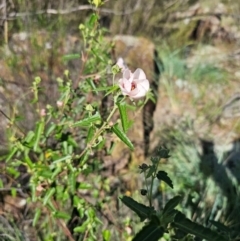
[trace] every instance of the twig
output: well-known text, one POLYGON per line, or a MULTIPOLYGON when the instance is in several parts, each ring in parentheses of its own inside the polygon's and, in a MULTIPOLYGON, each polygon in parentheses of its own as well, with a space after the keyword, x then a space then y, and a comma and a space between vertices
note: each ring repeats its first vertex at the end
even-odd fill
MULTIPOLYGON (((75 241, 75 240, 72 235, 70 231, 63 220, 61 219, 56 219, 56 220, 60 227, 62 227, 62 229, 64 233, 66 236, 67 238, 68 236, 69 241, 75 241)), ((59 207, 56 201, 54 200, 52 200, 53 204, 57 210, 58 208, 59 210, 59 207)))
POLYGON ((9 192, 13 190, 11 189, 15 189, 15 191, 19 193, 22 197, 26 198, 30 196, 29 195, 23 192, 24 191, 20 188, 16 188, 12 187, 13 188, 0 188, 0 193, 3 192, 9 192))
POLYGON ((82 5, 74 8, 57 10, 58 9, 52 9, 40 10, 33 12, 23 12, 17 13, 15 12, 9 13, 7 18, 3 17, 0 18, 0 20, 13 20, 18 18, 22 18, 28 16, 46 14, 50 14, 55 15, 59 14, 64 15, 69 14, 75 12, 87 10, 91 10, 95 11, 100 10, 101 13, 117 15, 119 16, 124 15, 128 15, 134 13, 138 8, 133 10, 125 11, 115 11, 111 9, 103 8, 97 8, 90 5, 82 5))

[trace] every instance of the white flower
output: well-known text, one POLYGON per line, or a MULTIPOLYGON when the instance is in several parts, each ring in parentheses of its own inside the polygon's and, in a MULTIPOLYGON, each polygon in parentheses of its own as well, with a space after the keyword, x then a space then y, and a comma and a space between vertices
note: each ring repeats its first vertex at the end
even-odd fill
POLYGON ((119 81, 119 86, 121 89, 123 95, 126 95, 134 99, 140 98, 145 96, 148 91, 150 86, 145 74, 143 70, 139 68, 133 73, 128 69, 125 69, 123 72, 123 76, 119 81))
POLYGON ((63 106, 63 102, 61 101, 57 101, 57 105, 58 107, 62 107, 63 106))
POLYGON ((124 58, 118 58, 116 65, 120 68, 122 72, 127 69, 128 69, 123 59, 124 58))
POLYGON ((40 116, 42 117, 46 116, 46 110, 44 108, 40 110, 40 116))

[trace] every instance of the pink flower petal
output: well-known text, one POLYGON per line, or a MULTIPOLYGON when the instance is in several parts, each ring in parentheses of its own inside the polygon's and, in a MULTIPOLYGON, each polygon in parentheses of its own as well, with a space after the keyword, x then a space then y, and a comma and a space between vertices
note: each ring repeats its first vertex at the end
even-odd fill
POLYGON ((118 58, 116 65, 118 65, 119 68, 122 68, 124 66, 124 62, 123 58, 118 58))
POLYGON ((132 81, 132 79, 133 75, 129 69, 125 69, 123 72, 123 79, 127 79, 132 81))
POLYGON ((138 80, 142 79, 146 79, 146 76, 143 70, 139 68, 138 69, 137 68, 133 74, 133 79, 138 79, 138 80))
POLYGON ((126 79, 122 78, 124 79, 120 79, 119 81, 119 85, 122 91, 128 92, 127 93, 131 91, 132 85, 130 81, 126 79))
POLYGON ((129 97, 135 98, 136 94, 137 96, 139 92, 139 90, 140 89, 136 88, 129 93, 129 97))
POLYGON ((132 87, 132 83, 128 80, 127 79, 123 79, 123 85, 126 91, 130 92, 132 87))
POLYGON ((149 89, 150 87, 149 81, 146 79, 142 79, 144 80, 140 80, 137 82, 137 86, 139 87, 143 87, 141 88, 145 89, 146 93, 149 89))
POLYGON ((132 98, 140 98, 145 96, 149 89, 149 82, 146 78, 145 80, 143 80, 139 83, 138 81, 137 86, 137 88, 136 88, 138 91, 134 97, 132 98))
POLYGON ((121 90, 123 95, 127 95, 132 98, 134 99, 144 97, 148 91, 150 86, 145 74, 143 70, 139 68, 133 73, 133 75, 129 69, 125 69, 123 72, 123 78, 119 80, 119 86, 121 90))

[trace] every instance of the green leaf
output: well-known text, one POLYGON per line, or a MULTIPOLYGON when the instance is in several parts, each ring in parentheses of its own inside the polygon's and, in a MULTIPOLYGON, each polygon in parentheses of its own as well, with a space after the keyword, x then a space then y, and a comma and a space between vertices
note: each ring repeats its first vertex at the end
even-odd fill
POLYGON ((129 126, 128 121, 129 123, 127 113, 126 102, 119 102, 121 103, 117 103, 117 104, 120 114, 121 121, 123 130, 126 134, 127 131, 129 126))
POLYGON ((113 150, 114 150, 115 145, 116 147, 116 142, 112 142, 110 146, 107 150, 107 155, 111 155, 113 150))
POLYGON ((90 126, 90 128, 88 130, 87 138, 86 139, 86 143, 89 143, 92 139, 94 135, 95 131, 95 127, 94 126, 90 126))
POLYGON ((114 86, 109 86, 105 87, 100 87, 93 90, 91 91, 97 91, 95 92, 102 91, 111 90, 113 87, 114 86))
POLYGON ((105 230, 102 232, 103 240, 104 241, 110 241, 111 235, 110 231, 109 230, 105 230))
POLYGON ((46 179, 50 178, 51 179, 53 174, 52 171, 51 171, 47 169, 43 170, 42 170, 38 172, 38 175, 42 177, 42 178, 46 178, 46 179))
POLYGON ((100 56, 97 50, 97 52, 93 49, 91 49, 91 51, 95 57, 97 61, 98 60, 99 60, 104 63, 105 62, 107 62, 102 58, 101 54, 100 56))
POLYGON ((156 166, 154 165, 150 165, 148 169, 148 171, 146 177, 147 178, 149 178, 154 172, 156 168, 156 166))
POLYGON ((167 184, 173 189, 173 186, 172 181, 168 176, 168 174, 164 171, 159 171, 156 176, 159 180, 163 181, 167 184))
POLYGON ((132 150, 134 149, 134 147, 131 141, 130 140, 126 135, 119 127, 117 123, 112 127, 112 130, 122 141, 123 142, 132 150))
POLYGON ((210 229, 198 224, 193 222, 189 219, 185 217, 185 215, 180 212, 179 211, 176 215, 172 224, 172 226, 178 228, 187 233, 193 234, 194 235, 200 238, 205 239, 209 241, 227 241, 229 240, 225 237, 210 229))
POLYGON ((113 85, 112 87, 111 85, 111 89, 104 95, 106 96, 110 94, 119 89, 119 86, 117 85, 113 85))
POLYGON ((6 161, 7 163, 10 159, 11 161, 11 159, 15 154, 18 150, 19 149, 15 146, 14 146, 9 154, 6 159, 6 161))
POLYGON ((25 149, 24 152, 24 161, 31 170, 34 166, 34 165, 30 158, 28 154, 28 150, 25 149))
POLYGON ((35 214, 33 220, 33 227, 35 227, 41 215, 41 209, 39 208, 37 208, 35 212, 35 214))
MULTIPOLYGON (((188 240, 187 237, 186 236, 189 234, 177 228, 175 228, 174 231, 174 235, 172 235, 172 237, 174 240, 188 240), (185 237, 187 238, 185 239, 184 239, 185 237)), ((192 238, 191 240, 193 240, 192 238)))
POLYGON ((46 205, 51 197, 53 196, 55 192, 55 188, 50 188, 45 195, 43 201, 43 205, 46 205))
POLYGON ((84 222, 82 225, 75 228, 74 227, 74 231, 73 229, 74 233, 82 233, 86 232, 88 228, 87 227, 88 223, 84 222))
POLYGON ((7 167, 6 169, 8 173, 12 175, 16 178, 20 175, 19 171, 15 169, 17 168, 13 167, 7 167))
POLYGON ((28 136, 26 136, 24 141, 27 143, 30 143, 34 137, 35 135, 36 134, 32 131, 29 131, 27 135, 28 136))
POLYGON ((73 157, 71 155, 67 155, 67 156, 57 159, 52 162, 52 164, 54 164, 64 161, 68 159, 71 159, 73 157))
MULTIPOLYGON (((68 137, 67 141, 69 146, 76 147, 78 147, 78 145, 76 141, 75 141, 73 137, 69 136, 68 137)), ((69 151, 68 153, 70 153, 69 151)))
POLYGON ((34 143, 33 149, 35 152, 38 151, 39 147, 39 144, 40 138, 44 128, 44 122, 42 121, 40 122, 38 122, 37 125, 36 133, 34 143))
POLYGON ((169 152, 169 150, 163 147, 159 147, 157 151, 157 155, 161 158, 166 158, 166 159, 170 157, 169 152))
POLYGON ((46 131, 45 136, 48 137, 49 137, 49 136, 55 129, 57 127, 56 124, 52 122, 49 127, 46 131))
POLYGON ((68 155, 68 142, 67 141, 63 141, 62 143, 62 147, 63 155, 68 155))
POLYGON ((35 183, 32 182, 30 188, 31 186, 31 192, 32 202, 36 202, 37 200, 36 191, 37 187, 35 183))
POLYGON ((75 194, 76 190, 76 176, 74 172, 71 172, 69 176, 69 186, 71 193, 71 194, 75 194))
POLYGON ((166 215, 170 212, 182 201, 182 197, 178 195, 179 196, 176 196, 169 200, 165 206, 163 210, 163 215, 166 215))
POLYGON ((66 54, 68 55, 64 55, 62 58, 63 61, 68 61, 76 59, 79 59, 81 57, 80 54, 66 54))
POLYGON ((60 166, 58 166, 54 171, 51 176, 51 180, 54 180, 57 175, 62 171, 62 167, 60 166))
POLYGON ((87 189, 85 190, 92 189, 93 188, 91 184, 89 183, 87 183, 81 182, 78 187, 78 189, 87 189))
POLYGON ((164 233, 164 229, 156 224, 151 223, 143 227, 141 231, 134 237, 132 241, 158 241, 162 236, 163 238, 164 233))
POLYGON ((161 216, 161 222, 164 226, 168 226, 169 223, 172 223, 175 217, 178 212, 176 209, 171 209, 173 210, 169 211, 161 216))
POLYGON ((64 212, 56 211, 58 212, 54 213, 54 217, 57 218, 68 220, 72 217, 68 214, 64 212))
POLYGON ((162 221, 163 225, 167 225, 166 226, 170 223, 173 222, 175 216, 178 212, 178 211, 174 209, 177 205, 181 202, 182 198, 181 196, 176 196, 174 197, 168 201, 163 210, 161 217, 161 223, 162 221))
POLYGON ((139 203, 130 197, 126 196, 122 196, 124 197, 120 198, 123 203, 132 210, 139 216, 141 221, 145 221, 144 220, 151 217, 155 212, 155 211, 153 207, 148 207, 140 203, 139 203))
POLYGON ((73 125, 72 123, 72 127, 88 127, 92 124, 96 122, 101 121, 101 117, 99 113, 97 112, 95 115, 91 116, 79 121, 74 123, 73 125))
POLYGON ((94 13, 92 14, 91 15, 87 23, 88 27, 92 28, 92 26, 93 28, 98 19, 98 15, 94 13))
POLYGON ((209 220, 210 223, 220 230, 224 232, 229 233, 231 232, 231 229, 223 224, 219 222, 213 220, 209 220))
POLYGON ((49 199, 47 203, 47 207, 53 212, 57 212, 57 211, 51 200, 49 199))
MULTIPOLYGON (((86 80, 87 82, 91 87, 91 89, 96 90, 96 87, 92 79, 88 79, 86 80)), ((97 93, 98 95, 98 91, 96 91, 97 93)))
POLYGON ((16 197, 17 193, 16 188, 11 188, 11 195, 12 197, 16 197))

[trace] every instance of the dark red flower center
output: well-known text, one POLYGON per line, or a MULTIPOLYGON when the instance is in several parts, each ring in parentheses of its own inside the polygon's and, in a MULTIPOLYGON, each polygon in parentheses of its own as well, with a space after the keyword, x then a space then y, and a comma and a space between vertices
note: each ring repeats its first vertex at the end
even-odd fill
POLYGON ((136 84, 132 82, 131 85, 131 91, 135 89, 136 88, 136 84))

